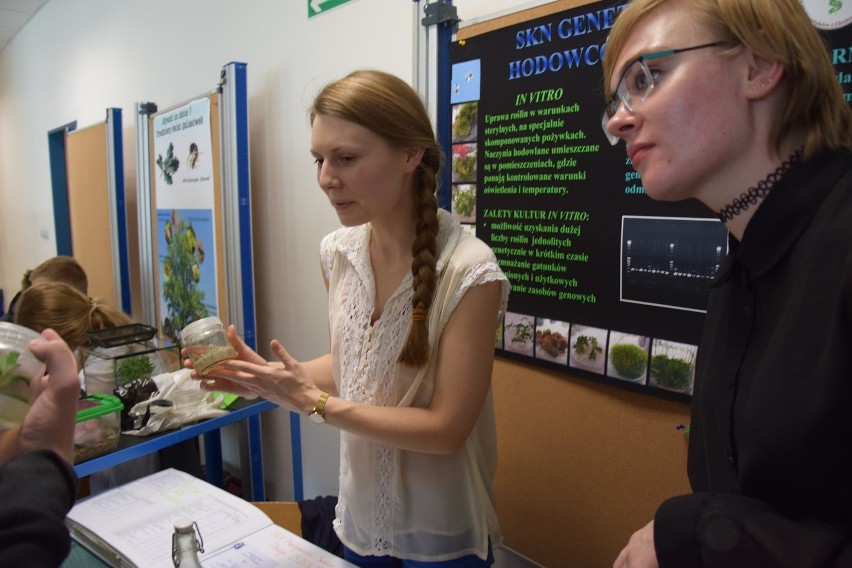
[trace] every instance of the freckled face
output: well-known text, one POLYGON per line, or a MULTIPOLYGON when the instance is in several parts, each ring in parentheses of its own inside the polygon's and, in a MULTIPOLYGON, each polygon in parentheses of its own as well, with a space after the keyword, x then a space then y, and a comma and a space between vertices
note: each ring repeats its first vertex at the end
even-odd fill
MULTIPOLYGON (((748 117, 744 115, 743 97, 738 97, 735 58, 723 58, 714 47, 682 53, 646 62, 655 77, 655 88, 631 113, 622 106, 609 122, 607 131, 625 140, 628 153, 648 195, 657 200, 680 200, 693 197, 705 202, 719 184, 718 174, 750 144, 748 117)), ((669 49, 679 49, 712 42, 718 39, 696 28, 688 16, 688 3, 670 3, 656 8, 636 24, 618 57, 611 83, 613 90, 625 68, 643 54, 669 49)))
POLYGON ((311 154, 316 158, 318 183, 335 209, 343 226, 352 226, 388 219, 411 218, 413 204, 413 191, 410 186, 410 174, 416 167, 405 150, 391 146, 385 139, 368 129, 352 122, 328 115, 317 115, 313 121, 311 139, 311 154))

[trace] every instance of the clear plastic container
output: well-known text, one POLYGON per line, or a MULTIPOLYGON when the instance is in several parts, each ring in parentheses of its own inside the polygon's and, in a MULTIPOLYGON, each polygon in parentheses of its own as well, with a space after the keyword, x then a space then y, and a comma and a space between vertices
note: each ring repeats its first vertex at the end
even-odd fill
POLYGON ((201 376, 205 375, 218 363, 225 360, 236 358, 237 354, 226 338, 223 323, 216 317, 207 317, 188 324, 181 332, 181 344, 187 351, 188 356, 193 363, 193 367, 201 376))
POLYGON ((45 365, 29 351, 28 346, 31 340, 44 340, 43 336, 32 330, 12 323, 0 322, 0 427, 14 427, 21 424, 29 408, 30 398, 30 386, 33 380, 43 376, 45 369, 45 365))
POLYGON ((123 404, 117 397, 101 393, 97 393, 88 397, 78 400, 74 441, 75 445, 74 464, 114 451, 118 446, 120 431, 120 416, 123 409, 123 404))
POLYGON ((85 390, 87 394, 99 393, 114 394, 116 388, 137 380, 145 380, 163 373, 178 371, 181 367, 179 348, 175 346, 156 347, 153 342, 147 342, 109 347, 82 348, 81 351, 85 358, 84 367, 85 390))

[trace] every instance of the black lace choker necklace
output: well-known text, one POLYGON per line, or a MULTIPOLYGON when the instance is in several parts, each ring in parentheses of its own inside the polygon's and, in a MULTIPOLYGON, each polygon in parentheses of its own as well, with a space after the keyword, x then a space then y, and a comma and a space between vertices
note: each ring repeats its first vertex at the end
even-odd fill
POLYGON ((803 150, 800 148, 792 154, 773 172, 768 175, 765 179, 758 182, 757 186, 750 187, 747 191, 743 193, 731 203, 727 205, 722 209, 718 211, 717 216, 723 223, 732 219, 765 197, 773 187, 793 165, 801 160, 803 155, 803 150))

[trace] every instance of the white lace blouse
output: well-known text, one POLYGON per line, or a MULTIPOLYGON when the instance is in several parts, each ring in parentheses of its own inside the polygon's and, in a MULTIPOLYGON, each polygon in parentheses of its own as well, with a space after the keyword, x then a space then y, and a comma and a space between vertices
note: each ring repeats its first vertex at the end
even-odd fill
MULTIPOLYGON (((396 449, 343 431, 341 435, 340 486, 334 528, 342 542, 360 555, 386 555, 421 561, 442 561, 473 554, 486 559, 489 540, 494 548, 503 541, 495 513, 492 478, 496 468, 496 429, 490 388, 484 407, 462 450, 451 457, 396 449)), ((430 402, 434 390, 437 339, 459 301, 469 288, 497 280, 503 284, 500 311, 494 314, 495 328, 507 306, 508 282, 489 247, 463 230, 448 213, 440 209, 437 242, 438 283, 428 319, 431 353, 428 365, 417 370, 395 363, 411 322, 411 274, 407 276, 385 305, 380 319, 370 325, 375 299, 375 284, 368 252, 370 225, 340 229, 322 239, 321 263, 329 284, 329 313, 333 374, 341 398, 377 405, 426 407, 430 402)))

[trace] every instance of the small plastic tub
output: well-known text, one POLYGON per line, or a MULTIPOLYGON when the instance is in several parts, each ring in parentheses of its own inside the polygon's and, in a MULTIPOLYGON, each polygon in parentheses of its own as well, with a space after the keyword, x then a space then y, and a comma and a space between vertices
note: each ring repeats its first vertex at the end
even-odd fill
POLYGON ((101 393, 96 393, 78 401, 74 441, 75 441, 74 464, 103 455, 116 449, 119 443, 120 429, 120 416, 124 405, 117 397, 101 393))
POLYGON ((15 427, 21 424, 29 408, 31 386, 32 382, 44 375, 45 365, 30 352, 28 346, 32 340, 45 340, 40 334, 22 326, 6 322, 0 322, 0 427, 15 427))
POLYGON ((193 363, 193 368, 202 376, 206 375, 216 364, 228 359, 236 358, 237 354, 226 338, 223 323, 216 317, 207 317, 188 324, 181 332, 181 346, 186 349, 189 358, 193 363))

